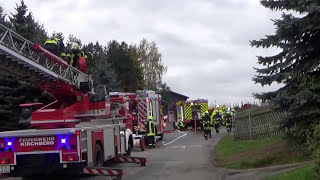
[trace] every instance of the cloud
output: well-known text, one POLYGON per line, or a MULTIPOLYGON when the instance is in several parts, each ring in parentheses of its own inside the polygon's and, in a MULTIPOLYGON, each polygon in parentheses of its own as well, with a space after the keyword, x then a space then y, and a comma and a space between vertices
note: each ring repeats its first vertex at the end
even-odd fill
MULTIPOLYGON (((249 40, 261 39, 265 35, 274 33, 274 27, 270 19, 280 18, 279 12, 272 12, 260 5, 258 1, 246 0, 226 0, 222 1, 214 0, 165 0, 161 1, 139 0, 132 1, 126 0, 113 1, 109 0, 83 0, 79 1, 67 0, 46 1, 40 0, 24 0, 37 19, 44 24, 50 33, 54 31, 62 32, 66 35, 73 34, 86 43, 98 41, 103 44, 113 39, 130 43, 138 43, 143 37, 156 42, 162 53, 164 62, 168 67, 168 71, 163 80, 174 90, 193 99, 198 98, 208 99, 212 103, 216 100, 219 104, 246 101, 253 101, 252 93, 278 89, 281 85, 264 88, 254 84, 251 79, 255 74, 253 67, 258 67, 256 55, 267 55, 274 54, 277 50, 257 49, 250 47, 249 40)), ((14 4, 19 0, 11 1, 0 0, 5 9, 13 12, 14 4)))

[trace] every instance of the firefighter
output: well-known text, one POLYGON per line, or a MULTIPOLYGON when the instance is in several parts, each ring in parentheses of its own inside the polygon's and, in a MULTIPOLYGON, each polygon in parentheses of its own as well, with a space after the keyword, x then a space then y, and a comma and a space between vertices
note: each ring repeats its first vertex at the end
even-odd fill
POLYGON ((233 107, 231 111, 231 116, 234 116, 235 114, 235 109, 233 107))
POLYGON ((207 110, 202 118, 203 127, 204 135, 204 136, 207 141, 208 136, 208 134, 211 140, 211 129, 210 124, 211 120, 210 119, 209 113, 207 110))
POLYGON ((69 65, 75 67, 79 69, 79 58, 81 57, 85 57, 83 58, 87 59, 87 57, 84 52, 80 50, 80 47, 78 43, 73 42, 71 45, 71 52, 67 55, 69 60, 68 61, 69 65))
POLYGON ((227 112, 225 116, 226 126, 228 134, 232 133, 231 132, 231 128, 232 130, 231 126, 232 128, 232 117, 230 112, 227 112))
POLYGON ((220 125, 221 121, 220 123, 221 119, 221 115, 219 111, 220 110, 215 110, 212 115, 213 124, 217 134, 219 134, 219 129, 220 125))
POLYGON ((60 38, 56 37, 49 39, 46 40, 44 44, 44 48, 57 56, 63 58, 65 60, 66 60, 66 56, 64 43, 63 42, 60 38))
POLYGON ((183 121, 179 121, 178 124, 178 128, 180 131, 184 131, 185 129, 185 125, 183 121))
POLYGON ((147 128, 147 137, 149 148, 155 147, 155 126, 153 121, 153 117, 151 116, 148 117, 147 128))

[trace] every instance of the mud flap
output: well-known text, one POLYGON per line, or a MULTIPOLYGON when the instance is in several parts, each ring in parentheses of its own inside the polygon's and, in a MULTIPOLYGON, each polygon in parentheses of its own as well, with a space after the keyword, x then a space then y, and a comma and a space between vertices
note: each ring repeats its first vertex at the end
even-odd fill
POLYGON ((145 166, 146 164, 146 158, 138 157, 133 157, 121 156, 117 156, 115 159, 115 161, 127 163, 134 163, 142 165, 140 166, 145 166))
POLYGON ((120 178, 121 179, 124 174, 124 171, 121 169, 114 169, 106 167, 84 167, 83 170, 83 174, 86 175, 103 176, 107 176, 120 178))

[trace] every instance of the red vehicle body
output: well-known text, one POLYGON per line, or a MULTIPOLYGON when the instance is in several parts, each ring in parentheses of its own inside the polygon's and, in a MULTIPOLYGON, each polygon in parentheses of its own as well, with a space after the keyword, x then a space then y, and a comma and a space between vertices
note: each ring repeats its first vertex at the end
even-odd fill
POLYGON ((163 130, 165 126, 163 112, 162 114, 161 96, 153 91, 140 91, 140 90, 135 93, 113 92, 110 93, 111 101, 117 100, 122 102, 126 106, 120 112, 123 116, 128 117, 123 121, 126 125, 126 133, 127 139, 133 139, 133 141, 129 141, 129 143, 133 143, 133 147, 138 147, 142 150, 145 150, 146 136, 145 138, 146 133, 146 129, 145 129, 147 121, 148 116, 152 116, 156 126, 156 139, 162 140, 163 136, 163 130))
POLYGON ((101 176, 105 172, 112 176, 120 176, 123 174, 121 170, 115 169, 103 169, 103 164, 110 160, 138 162, 142 165, 145 165, 145 158, 121 157, 121 155, 130 155, 133 142, 131 137, 126 135, 127 130, 132 122, 132 117, 125 111, 124 106, 125 102, 124 98, 110 98, 104 85, 100 85, 93 89, 93 81, 91 77, 65 63, 62 59, 37 45, 25 39, 4 26, 0 25, 0 53, 6 54, 0 58, 0 68, 5 69, 13 74, 20 77, 26 75, 24 78, 38 84, 40 88, 46 91, 55 98, 55 101, 40 108, 40 105, 31 105, 38 108, 32 112, 30 124, 33 129, 13 131, 0 132, 0 172, 12 176, 20 176, 25 177, 43 174, 56 174, 60 173, 75 174, 94 174, 98 171, 101 176))

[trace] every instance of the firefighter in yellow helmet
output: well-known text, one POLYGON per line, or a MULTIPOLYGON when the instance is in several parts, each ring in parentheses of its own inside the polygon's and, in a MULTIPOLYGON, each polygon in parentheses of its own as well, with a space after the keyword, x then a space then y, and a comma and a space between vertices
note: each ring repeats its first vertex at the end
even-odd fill
POLYGON ((71 52, 67 54, 67 56, 69 59, 69 65, 75 67, 79 69, 79 58, 81 57, 85 57, 83 58, 87 59, 87 57, 84 52, 80 50, 80 45, 78 43, 74 42, 71 45, 71 52))
POLYGON ((153 117, 152 116, 148 116, 147 129, 147 137, 149 148, 154 147, 155 147, 155 125, 153 121, 153 117))

